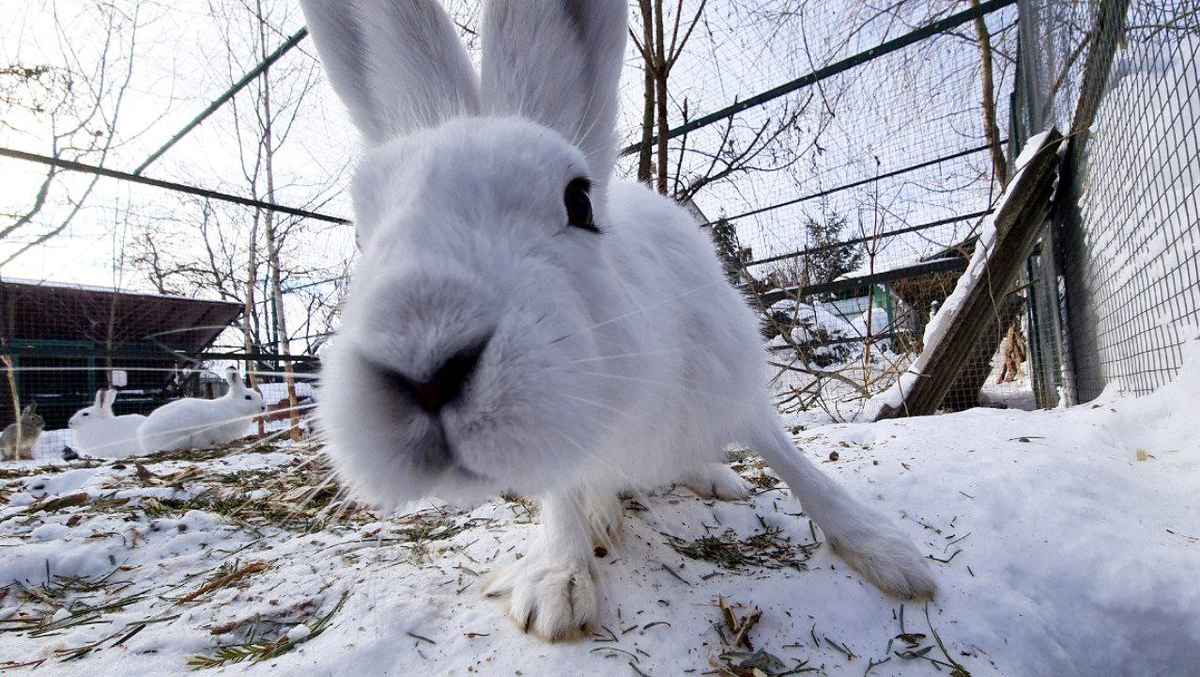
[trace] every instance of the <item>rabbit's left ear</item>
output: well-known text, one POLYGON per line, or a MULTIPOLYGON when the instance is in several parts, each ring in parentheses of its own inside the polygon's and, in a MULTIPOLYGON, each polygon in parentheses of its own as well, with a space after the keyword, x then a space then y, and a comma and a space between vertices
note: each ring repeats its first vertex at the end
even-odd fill
POLYGON ((234 367, 229 367, 226 371, 226 380, 231 389, 244 389, 245 386, 241 379, 239 372, 234 367))
POLYGON ((492 114, 524 116, 557 131, 586 154, 594 182, 606 184, 615 162, 616 152, 613 130, 618 106, 618 85, 624 58, 628 20, 627 0, 490 0, 485 10, 482 26, 483 57, 482 82, 485 111, 492 114))

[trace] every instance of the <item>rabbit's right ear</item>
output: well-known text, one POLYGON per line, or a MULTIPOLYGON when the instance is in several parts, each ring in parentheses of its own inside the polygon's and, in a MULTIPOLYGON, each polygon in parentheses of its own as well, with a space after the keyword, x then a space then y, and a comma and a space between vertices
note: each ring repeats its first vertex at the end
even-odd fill
POLYGON ((118 395, 118 391, 115 389, 109 389, 105 391, 105 397, 103 401, 103 408, 111 412, 118 395))
POLYGON ((628 27, 628 0, 488 0, 482 21, 484 101, 489 114, 524 116, 557 131, 586 154, 592 173, 591 182, 605 185, 616 159, 614 128, 619 103, 618 86, 623 63, 628 27))
POLYGON ((103 388, 97 390, 93 406, 99 409, 103 407, 105 396, 105 389, 101 389, 103 388))
POLYGON ((436 0, 301 0, 308 27, 331 83, 348 108, 357 127, 368 141, 374 145, 414 130, 436 126, 449 118, 480 113, 479 80, 448 16, 436 0))

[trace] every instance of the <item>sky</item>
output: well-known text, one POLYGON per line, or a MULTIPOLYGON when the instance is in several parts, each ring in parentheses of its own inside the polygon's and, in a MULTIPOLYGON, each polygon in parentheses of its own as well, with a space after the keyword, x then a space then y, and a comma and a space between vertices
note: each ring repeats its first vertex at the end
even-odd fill
MULTIPOLYGON (((734 139, 743 144, 754 127, 798 112, 798 124, 760 156, 759 169, 701 191, 695 202, 709 218, 738 214, 983 144, 976 49, 970 23, 952 35, 943 35, 737 117, 734 139)), ((902 5, 900 17, 874 17, 867 6, 850 0, 814 4, 796 0, 712 1, 671 76, 672 127, 681 122, 684 102, 692 119, 900 34, 963 3, 932 1, 902 5)), ((123 13, 110 51, 109 80, 131 73, 106 166, 130 171, 257 61, 255 49, 234 17, 246 18, 238 2, 166 2, 147 0, 136 4, 138 29, 129 33, 134 0, 117 2, 123 13)), ((3 267, 6 276, 146 289, 150 281, 130 261, 137 233, 150 228, 176 247, 201 247, 193 231, 200 204, 156 189, 100 180, 69 228, 3 267)), ((985 153, 930 169, 736 221, 741 240, 758 257, 790 252, 804 245, 801 223, 806 216, 833 210, 847 218, 853 229, 888 230, 983 209, 994 195, 985 153)), ((325 84, 311 42, 305 41, 276 65, 278 80, 315 77, 315 86, 296 107, 294 123, 276 161, 281 174, 278 202, 300 206, 320 196, 322 213, 351 217, 345 190, 358 139, 337 99, 325 84)), ((100 52, 97 14, 86 2, 0 0, 0 15, 14 18, 0 33, 0 53, 5 64, 66 64, 73 49, 82 68, 94 62, 100 52)), ((233 106, 248 106, 243 94, 206 121, 146 171, 146 175, 238 194, 249 193, 240 173, 233 106)), ((287 257, 299 284, 337 273, 355 253, 351 227, 313 225, 294 241, 287 257)), ((39 220, 0 242, 0 261, 62 219, 90 179, 63 175, 55 185, 39 220)), ((0 205, 5 213, 23 212, 35 196, 44 168, 0 158, 0 205)), ((47 154, 49 131, 39 119, 9 111, 0 132, 0 146, 47 154)), ((631 44, 621 88, 620 140, 633 143, 641 113, 641 70, 631 44)), ((879 256, 891 260, 906 260, 965 238, 975 223, 964 223, 954 230, 890 240, 879 256)), ((267 1, 274 33, 266 41, 271 50, 304 24, 296 3, 267 1)), ((719 141, 720 124, 688 135, 683 167, 696 171, 719 141)), ((997 58, 1002 123, 1006 121, 1012 66, 997 58)), ((452 14, 470 29, 479 17, 475 2, 451 1, 452 14)), ((1013 38, 1014 7, 989 17, 992 31, 1013 38)), ((249 209, 223 208, 229 228, 248 232, 249 209)), ((633 158, 625 158, 618 171, 633 173, 633 158)))

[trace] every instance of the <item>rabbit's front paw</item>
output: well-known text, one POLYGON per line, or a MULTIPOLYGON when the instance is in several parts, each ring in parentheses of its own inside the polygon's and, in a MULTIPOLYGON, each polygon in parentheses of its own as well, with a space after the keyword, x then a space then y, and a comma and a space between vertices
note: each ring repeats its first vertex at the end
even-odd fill
POLYGON ((597 611, 596 571, 590 563, 559 559, 552 556, 532 554, 494 573, 483 588, 488 597, 506 597, 508 614, 523 631, 552 642, 576 639, 584 634, 595 619, 597 611))

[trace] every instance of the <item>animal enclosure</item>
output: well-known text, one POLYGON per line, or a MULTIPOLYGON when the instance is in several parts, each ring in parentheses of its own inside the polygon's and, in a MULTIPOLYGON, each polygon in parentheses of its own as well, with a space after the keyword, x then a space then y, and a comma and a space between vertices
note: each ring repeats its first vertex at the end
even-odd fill
MULTIPOLYGON (((617 177, 644 185, 684 206, 752 311, 763 341, 763 383, 780 415, 781 446, 869 505, 934 573, 939 597, 928 604, 882 596, 835 558, 837 540, 788 476, 734 446, 723 474, 622 496, 609 523, 590 515, 579 544, 590 572, 604 571, 597 624, 579 642, 549 644, 526 635, 535 613, 511 623, 489 595, 490 574, 537 557, 526 536, 547 526, 546 498, 507 491, 470 507, 428 498, 386 510, 353 490, 313 412, 320 406, 323 356, 342 338, 344 303, 361 256, 349 182, 359 144, 294 0, 0 0, 0 428, 31 441, 33 458, 0 461, 0 667, 37 674, 712 674, 720 677, 783 677, 790 674, 1012 677, 1031 675, 1176 675, 1200 651, 1195 582, 1200 519, 1195 510, 1197 448, 1189 414, 1200 404, 1200 14, 1191 0, 633 0, 619 91, 617 177), (263 405, 216 422, 247 423, 214 439, 120 457, 90 456, 67 421, 113 397, 118 416, 157 412, 185 398, 253 400, 226 369, 236 368, 263 405), (913 382, 936 384, 936 401, 891 407, 890 396, 913 382)), ((458 351, 427 383, 388 371, 389 383, 421 417, 469 384, 484 347, 458 351)), ((372 456, 368 472, 394 480, 394 445, 445 442, 344 424, 347 445, 372 456)), ((633 439, 629 473, 646 472, 662 442, 677 439, 655 399, 638 411, 613 411, 675 438, 633 439)), ((481 3, 440 0, 475 66, 482 62, 481 3)), ((327 400, 396 423, 388 397, 359 397, 366 375, 327 400)), ((666 319, 680 295, 619 280, 642 305, 632 315, 666 319)), ((632 400, 642 384, 670 387, 698 398, 728 394, 625 375, 615 397, 632 400)), ((589 416, 566 420, 563 451, 587 452, 589 416)), ((685 353, 670 342, 578 362, 685 353)), ((605 248, 605 222, 577 221, 567 204, 567 219, 605 248)), ((706 374, 744 374, 682 354, 681 363, 706 374)), ((666 268, 679 267, 669 246, 639 250, 666 268)), ((365 362, 390 356, 386 337, 378 346, 357 345, 365 362)), ((585 387, 564 396, 600 408, 585 387)), ((203 427, 181 417, 168 433, 203 427)), ((612 328, 626 313, 591 319, 612 328)), ((694 334, 720 337, 718 322, 694 334)))
MULTIPOLYGON (((772 17, 841 38, 792 53, 779 36, 764 45, 753 69, 737 37, 756 35, 767 16, 741 15, 741 35, 730 25, 702 45, 725 69, 707 70, 693 45, 680 47, 670 75, 673 115, 638 117, 638 103, 654 102, 663 68, 635 42, 628 61, 650 75, 645 84, 629 81, 622 117, 627 135, 620 167, 687 204, 711 235, 731 278, 761 315, 781 408, 855 417, 868 397, 887 389, 923 349, 925 330, 967 266, 982 224, 1012 173, 1015 153, 1031 134, 1054 124, 1068 136, 1053 212, 1018 285, 995 303, 994 316, 942 406, 947 412, 986 404, 1027 408, 1090 400, 1112 382, 1131 392, 1148 392, 1172 377, 1197 316, 1196 17, 1169 3, 1105 2, 1087 6, 993 0, 973 5, 899 9, 886 21, 803 12, 772 17)), ((203 371, 236 362, 266 383, 319 369, 316 350, 336 326, 336 305, 344 287, 346 265, 296 252, 294 269, 269 247, 247 270, 259 269, 261 282, 239 291, 230 251, 222 274, 211 247, 230 248, 247 230, 279 238, 310 223, 345 223, 314 202, 291 206, 257 188, 250 195, 146 177, 143 171, 202 133, 241 97, 263 97, 260 84, 290 59, 309 59, 294 49, 307 38, 302 29, 253 62, 253 67, 133 171, 120 172, 77 159, 5 149, 10 165, 28 172, 38 161, 56 173, 132 186, 128 199, 183 192, 189 201, 173 209, 199 209, 208 262, 173 261, 150 234, 137 241, 136 271, 159 288, 156 308, 136 288, 75 290, 19 280, 6 281, 5 353, 13 362, 1 409, 10 421, 20 400, 39 404, 53 430, 104 385, 127 390, 120 407, 140 410, 182 394, 210 395, 220 379, 203 371), (166 301, 175 288, 188 296, 226 301, 166 301), (301 331, 279 319, 306 312, 301 331), (21 298, 39 293, 37 310, 21 298)))

